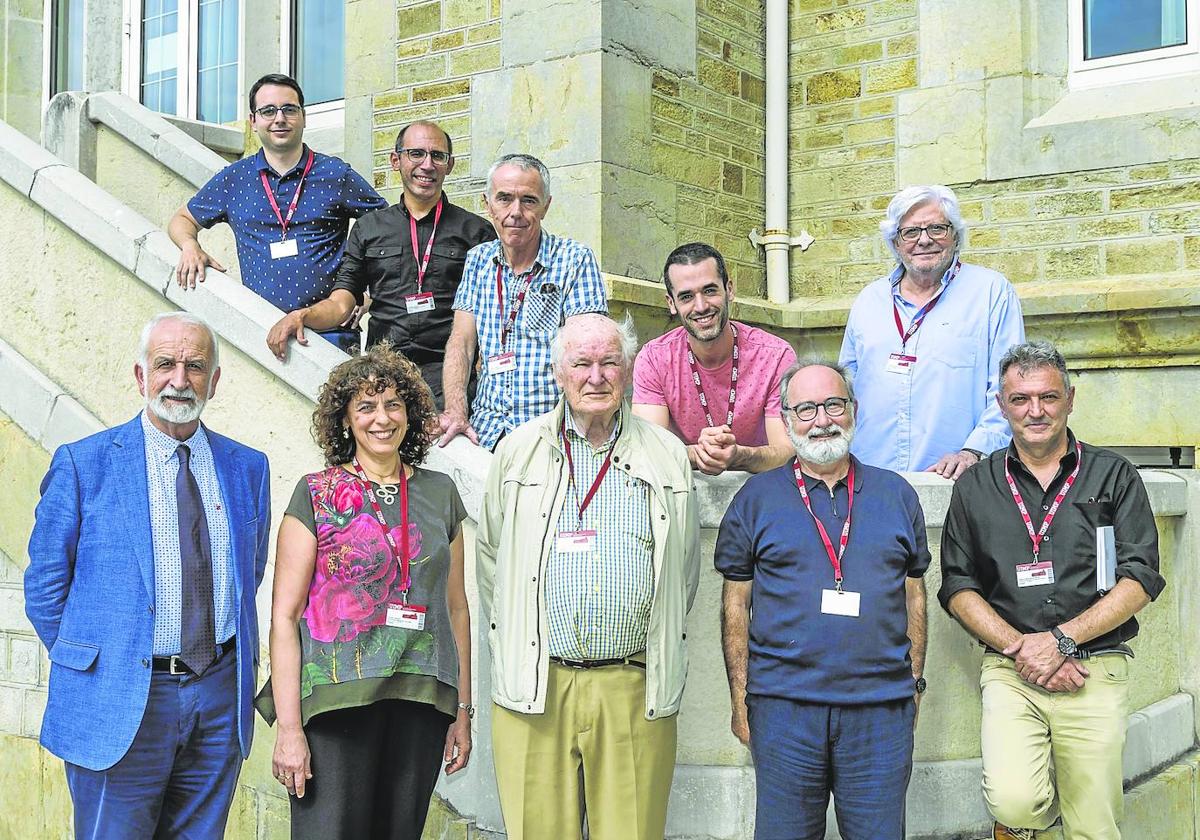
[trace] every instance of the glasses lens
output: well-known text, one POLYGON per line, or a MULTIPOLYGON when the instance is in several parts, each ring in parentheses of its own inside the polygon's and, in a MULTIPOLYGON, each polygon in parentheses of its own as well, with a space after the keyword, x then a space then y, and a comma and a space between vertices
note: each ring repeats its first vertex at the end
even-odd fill
POLYGON ((404 152, 410 160, 416 163, 423 161, 426 155, 426 150, 419 148, 405 148, 404 152))
POLYGON ((808 421, 815 418, 819 407, 813 403, 803 403, 794 407, 794 411, 799 420, 804 421, 808 421))
POLYGON ((829 398, 823 404, 827 416, 832 417, 837 417, 843 415, 846 409, 846 401, 842 398, 829 398))
POLYGON ((279 109, 273 105, 268 105, 257 109, 257 113, 263 118, 270 119, 276 115, 279 109))
POLYGON ((939 224, 927 226, 926 230, 930 237, 938 239, 944 238, 951 230, 950 226, 939 224))
POLYGON ((433 162, 438 165, 442 165, 446 163, 449 157, 448 153, 438 150, 431 150, 429 154, 433 162))
POLYGON ((288 104, 281 107, 280 109, 286 117, 291 118, 297 116, 301 111, 300 105, 288 104))

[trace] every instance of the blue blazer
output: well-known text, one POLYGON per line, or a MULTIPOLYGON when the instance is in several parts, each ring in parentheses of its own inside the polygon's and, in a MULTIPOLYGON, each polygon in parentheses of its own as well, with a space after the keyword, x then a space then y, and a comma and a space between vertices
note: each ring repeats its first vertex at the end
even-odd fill
MULTIPOLYGON (((155 598, 154 569, 144 437, 140 415, 125 424, 57 448, 44 481, 29 546, 30 563, 24 575, 26 614, 49 653, 51 664, 48 699, 41 730, 41 745, 66 761, 95 771, 111 767, 127 753, 142 720, 150 687, 155 598)), ((242 757, 249 753, 253 728, 251 704, 256 685, 259 642, 255 596, 266 566, 270 520, 269 475, 266 455, 206 429, 228 520, 238 608, 236 647, 238 674, 237 719, 242 757)))

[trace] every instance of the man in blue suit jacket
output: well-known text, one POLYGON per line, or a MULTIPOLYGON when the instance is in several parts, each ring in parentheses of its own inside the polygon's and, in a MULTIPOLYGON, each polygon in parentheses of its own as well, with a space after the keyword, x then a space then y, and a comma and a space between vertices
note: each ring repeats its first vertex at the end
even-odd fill
POLYGON ((198 420, 220 377, 217 339, 208 324, 186 312, 159 314, 144 328, 134 373, 147 409, 129 422, 57 449, 41 488, 25 577, 26 610, 53 663, 40 743, 64 760, 75 811, 75 833, 78 838, 222 837, 242 757, 249 755, 259 641, 254 597, 265 570, 270 519, 269 479, 266 455, 205 429, 198 420))

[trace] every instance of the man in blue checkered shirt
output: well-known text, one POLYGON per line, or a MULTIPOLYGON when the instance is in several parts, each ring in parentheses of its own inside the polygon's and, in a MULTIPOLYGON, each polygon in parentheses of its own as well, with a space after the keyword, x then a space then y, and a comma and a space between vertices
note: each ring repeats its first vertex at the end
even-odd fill
POLYGON ((460 434, 491 451, 504 435, 523 423, 552 409, 561 395, 551 365, 550 344, 567 318, 586 313, 607 313, 607 298, 594 253, 587 246, 542 230, 542 223, 551 203, 549 174, 544 164, 529 154, 510 154, 502 157, 489 169, 485 201, 499 240, 479 245, 469 251, 453 306, 455 313, 443 368, 444 413, 440 417, 442 446, 460 434), (477 348, 480 356, 480 376, 476 396, 468 419, 466 388, 477 348))

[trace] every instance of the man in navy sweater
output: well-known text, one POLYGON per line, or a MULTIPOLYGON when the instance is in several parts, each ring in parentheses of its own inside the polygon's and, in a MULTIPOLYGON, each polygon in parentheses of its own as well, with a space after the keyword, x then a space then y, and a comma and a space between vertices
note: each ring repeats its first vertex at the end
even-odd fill
POLYGON ((904 840, 904 801, 912 767, 913 730, 924 680, 926 598, 923 576, 930 562, 923 514, 915 491, 896 473, 862 464, 848 453, 854 433, 856 405, 849 376, 843 369, 819 363, 798 363, 782 377, 783 410, 796 458, 783 466, 751 477, 732 500, 720 527, 714 563, 723 576, 722 637, 731 696, 733 733, 752 750, 757 777, 756 838, 824 839, 827 804, 831 792, 843 840, 904 840))

